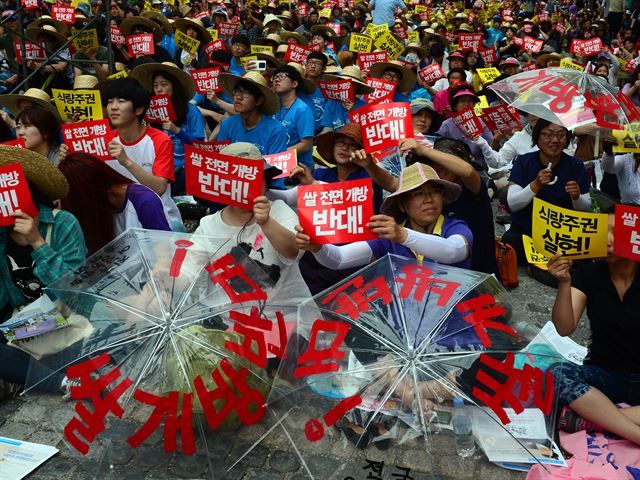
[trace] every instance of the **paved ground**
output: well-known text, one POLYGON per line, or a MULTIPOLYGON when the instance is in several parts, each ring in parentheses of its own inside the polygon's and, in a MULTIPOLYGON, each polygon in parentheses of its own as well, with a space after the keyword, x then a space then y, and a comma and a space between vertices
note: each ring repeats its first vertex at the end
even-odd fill
MULTIPOLYGON (((235 458, 265 432, 265 427, 261 425, 245 428, 236 433, 208 434, 206 445, 199 443, 198 454, 191 457, 155 454, 148 445, 137 449, 135 457, 124 441, 132 433, 125 427, 110 433, 114 441, 107 463, 102 468, 92 460, 81 462, 61 440, 60 427, 73 415, 72 404, 62 402, 59 396, 31 396, 26 398, 20 397, 0 403, 0 435, 57 446, 61 451, 28 478, 41 480, 99 478, 125 479, 216 478, 229 467, 229 459, 235 458), (209 451, 209 462, 201 452, 209 451)), ((482 453, 477 452, 471 459, 463 460, 456 456, 452 438, 445 434, 434 435, 431 447, 432 455, 427 455, 423 446, 414 440, 386 451, 380 451, 371 447, 352 456, 353 448, 339 442, 332 432, 327 431, 327 435, 310 450, 306 442, 294 442, 301 448, 306 448, 304 455, 317 478, 326 479, 340 467, 345 466, 337 478, 347 480, 373 479, 396 480, 404 478, 423 479, 483 479, 502 480, 523 479, 525 474, 504 470, 488 462, 482 453), (373 470, 365 467, 374 465, 369 461, 384 462, 382 474, 375 475, 373 470), (402 476, 403 470, 410 469, 409 476, 402 476)), ((224 478, 230 479, 293 480, 309 478, 280 430, 265 439, 258 447, 224 478)), ((542 327, 550 318, 550 311, 555 291, 531 279, 521 270, 519 287, 511 292, 516 302, 522 305, 537 326, 542 327)), ((584 322, 574 338, 579 343, 585 344, 588 334, 584 322)), ((150 444, 160 444, 159 435, 155 435, 150 444)))

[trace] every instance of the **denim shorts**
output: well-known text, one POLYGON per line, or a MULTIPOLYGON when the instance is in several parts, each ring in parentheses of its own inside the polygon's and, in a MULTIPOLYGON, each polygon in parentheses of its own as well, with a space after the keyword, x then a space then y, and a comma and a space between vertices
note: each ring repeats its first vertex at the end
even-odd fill
POLYGON ((550 369, 554 376, 556 390, 561 404, 568 405, 584 395, 592 388, 596 388, 602 392, 614 403, 623 402, 632 405, 640 405, 640 373, 622 372, 594 365, 577 365, 570 363, 558 363, 551 366, 550 369))

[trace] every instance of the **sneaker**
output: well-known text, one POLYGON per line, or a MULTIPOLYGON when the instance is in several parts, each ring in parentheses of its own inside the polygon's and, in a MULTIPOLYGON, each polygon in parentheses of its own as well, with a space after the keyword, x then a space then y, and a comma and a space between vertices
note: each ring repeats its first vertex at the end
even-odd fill
POLYGON ((567 407, 563 407, 558 423, 558 428, 568 433, 573 433, 578 431, 585 430, 590 433, 602 432, 605 430, 593 423, 581 417, 567 407))
POLYGON ((72 400, 71 395, 71 387, 79 387, 81 384, 81 380, 77 377, 69 379, 69 378, 65 376, 61 384, 60 389, 63 394, 63 400, 68 401, 72 400))
POLYGON ((22 385, 10 382, 0 379, 0 401, 13 398, 19 394, 22 390, 22 385))

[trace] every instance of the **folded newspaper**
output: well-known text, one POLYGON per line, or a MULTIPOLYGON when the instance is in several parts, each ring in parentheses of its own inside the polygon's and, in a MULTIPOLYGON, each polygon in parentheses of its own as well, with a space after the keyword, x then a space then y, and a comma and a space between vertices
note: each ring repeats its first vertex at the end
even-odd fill
POLYGON ((0 325, 0 330, 9 342, 30 338, 63 328, 68 326, 68 322, 62 315, 48 297, 44 295, 37 300, 12 317, 4 323, 0 325))
POLYGON ((563 337, 559 335, 553 323, 549 321, 544 326, 530 342, 524 351, 529 351, 534 345, 543 344, 547 344, 567 360, 578 365, 582 365, 584 359, 587 355, 588 351, 586 347, 580 345, 568 337, 563 337))

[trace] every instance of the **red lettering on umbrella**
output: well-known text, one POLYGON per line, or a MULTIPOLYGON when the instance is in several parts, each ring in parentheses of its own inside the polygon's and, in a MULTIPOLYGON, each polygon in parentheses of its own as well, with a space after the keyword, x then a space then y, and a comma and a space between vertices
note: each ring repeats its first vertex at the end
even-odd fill
POLYGON ((399 293, 399 298, 408 298, 413 291, 413 299, 417 301, 422 301, 428 291, 439 294, 437 305, 441 307, 446 306, 453 296, 458 287, 460 287, 460 283, 437 278, 431 276, 433 272, 430 268, 424 266, 414 265, 405 265, 402 270, 404 277, 399 277, 394 280, 403 286, 399 293))
POLYGON ((343 359, 346 352, 340 349, 350 329, 350 325, 344 322, 330 321, 318 319, 313 324, 308 346, 306 351, 301 354, 298 359, 298 365, 303 365, 297 367, 294 372, 294 378, 299 378, 322 373, 334 372, 340 370, 340 364, 330 360, 338 361, 343 359), (318 349, 317 338, 320 332, 335 332, 336 334, 328 347, 318 349))
POLYGON ((497 304, 495 299, 492 295, 487 293, 459 303, 456 307, 459 312, 463 315, 463 320, 472 325, 476 334, 479 338, 484 346, 488 347, 492 347, 492 342, 487 332, 488 329, 492 329, 502 331, 517 337, 517 333, 509 326, 503 323, 489 320, 501 317, 506 314, 505 308, 497 304))
POLYGON ((211 274, 211 281, 215 284, 219 284, 228 295, 232 303, 239 303, 254 300, 267 300, 267 295, 246 273, 242 265, 238 264, 233 265, 235 258, 230 254, 229 253, 204 268, 211 274), (231 280, 235 280, 235 285, 239 287, 238 282, 252 290, 249 291, 237 291, 235 287, 231 284, 231 280), (214 274, 220 269, 220 273, 214 274))

